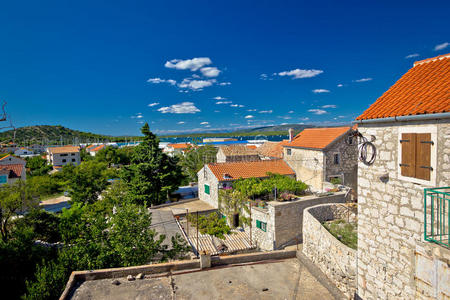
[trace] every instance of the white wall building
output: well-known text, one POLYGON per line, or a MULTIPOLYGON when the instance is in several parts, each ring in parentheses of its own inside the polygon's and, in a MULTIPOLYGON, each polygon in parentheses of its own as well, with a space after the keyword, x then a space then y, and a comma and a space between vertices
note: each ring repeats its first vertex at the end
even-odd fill
POLYGON ((47 150, 48 153, 47 158, 49 163, 55 167, 61 167, 70 164, 75 165, 79 165, 81 162, 80 154, 80 150, 78 146, 63 146, 61 147, 49 147, 47 150))

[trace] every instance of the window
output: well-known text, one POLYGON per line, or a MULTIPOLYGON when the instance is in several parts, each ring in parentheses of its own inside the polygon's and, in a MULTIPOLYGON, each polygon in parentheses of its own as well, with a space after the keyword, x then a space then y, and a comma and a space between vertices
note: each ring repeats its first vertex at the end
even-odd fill
POLYGON ((62 157, 68 156, 68 154, 60 154, 61 158, 62 157))
POLYGON ((287 155, 291 155, 291 149, 287 149, 287 155))
POLYGON ((407 177, 430 181, 431 173, 433 169, 431 165, 431 149, 434 144, 431 138, 431 133, 402 133, 400 142, 401 146, 401 163, 399 164, 401 169, 401 175, 407 177))
POLYGON ((211 195, 210 194, 210 186, 206 184, 204 186, 205 194, 211 195))
POLYGON ((340 164, 340 158, 338 153, 337 153, 333 155, 333 163, 337 165, 340 164))
POLYGON ((267 228, 267 223, 265 222, 259 221, 261 220, 256 220, 256 227, 260 229, 265 232, 266 232, 267 228))
POLYGON ((66 159, 62 159, 62 162, 65 163, 66 161, 66 159))
POLYGON ((75 156, 75 153, 71 153, 71 156, 75 156))
POLYGON ((349 145, 352 145, 353 143, 353 136, 349 135, 351 136, 348 136, 348 140, 347 141, 349 145))
POLYGON ((72 162, 75 162, 76 161, 73 157, 72 160, 72 162))

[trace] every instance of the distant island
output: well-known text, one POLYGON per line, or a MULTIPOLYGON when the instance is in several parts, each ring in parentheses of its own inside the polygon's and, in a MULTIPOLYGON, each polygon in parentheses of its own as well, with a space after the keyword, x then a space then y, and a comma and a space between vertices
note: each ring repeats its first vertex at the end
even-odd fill
MULTIPOLYGON (((17 128, 16 130, 8 130, 0 133, 0 143, 4 143, 14 142, 18 144, 24 144, 28 145, 35 144, 43 144, 47 145, 58 144, 102 143, 107 142, 121 142, 134 140, 138 140, 140 136, 119 136, 105 135, 71 129, 65 127, 60 125, 36 125, 17 128)), ((312 125, 296 124, 286 124, 271 126, 259 127, 242 130, 223 132, 184 133, 182 134, 158 135, 161 140, 176 138, 191 138, 214 137, 246 137, 269 136, 281 135, 288 136, 287 130, 293 127, 295 135, 296 134, 306 128, 316 127, 312 125)))

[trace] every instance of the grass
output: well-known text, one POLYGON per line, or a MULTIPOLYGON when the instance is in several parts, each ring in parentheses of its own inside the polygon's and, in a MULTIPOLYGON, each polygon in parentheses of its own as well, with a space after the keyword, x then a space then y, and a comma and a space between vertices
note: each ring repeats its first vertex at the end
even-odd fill
POLYGON ((344 244, 349 247, 356 250, 357 248, 357 223, 347 223, 347 221, 343 219, 337 219, 330 221, 324 222, 323 225, 331 234, 344 244))

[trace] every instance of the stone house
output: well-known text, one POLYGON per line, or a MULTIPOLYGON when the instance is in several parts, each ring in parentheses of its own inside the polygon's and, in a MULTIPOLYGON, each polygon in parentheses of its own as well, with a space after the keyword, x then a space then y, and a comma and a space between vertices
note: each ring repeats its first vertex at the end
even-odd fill
POLYGON ((163 153, 164 152, 170 156, 184 154, 185 151, 191 147, 193 147, 193 145, 188 143, 178 143, 174 144, 169 144, 163 149, 163 153))
POLYGON ((298 179, 310 185, 311 189, 317 191, 323 191, 325 187, 325 182, 335 181, 339 182, 356 190, 357 186, 357 170, 358 150, 357 141, 352 137, 353 129, 350 127, 335 127, 331 128, 311 128, 305 129, 296 136, 289 142, 283 144, 284 149, 283 158, 295 172, 298 179))
POLYGON ((219 189, 232 187, 232 182, 240 178, 266 178, 268 173, 274 173, 295 177, 295 172, 290 168, 286 162, 279 160, 274 160, 242 162, 212 163, 206 165, 197 173, 198 177, 198 191, 199 199, 206 202, 217 209, 218 205, 219 189))
POLYGON ((375 161, 359 162, 358 169, 358 227, 357 276, 358 296, 364 299, 450 299, 450 291, 449 208, 450 198, 450 53, 418 62, 364 112, 356 120, 360 134, 365 138, 367 151, 375 154, 375 161))
POLYGON ((50 147, 46 149, 48 153, 47 158, 48 162, 55 167, 61 167, 69 164, 78 165, 81 163, 80 152, 80 148, 77 146, 64 146, 60 147, 50 147))
POLYGON ((12 184, 16 181, 20 179, 26 181, 26 171, 25 164, 26 166, 26 161, 17 157, 10 155, 8 155, 0 159, 0 185, 7 184, 12 184))
POLYGON ((235 144, 233 145, 226 145, 220 146, 216 155, 216 161, 219 163, 231 162, 252 161, 259 161, 260 157, 255 147, 250 147, 246 145, 235 144))

